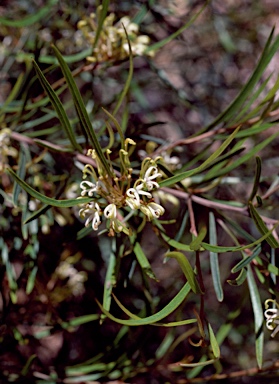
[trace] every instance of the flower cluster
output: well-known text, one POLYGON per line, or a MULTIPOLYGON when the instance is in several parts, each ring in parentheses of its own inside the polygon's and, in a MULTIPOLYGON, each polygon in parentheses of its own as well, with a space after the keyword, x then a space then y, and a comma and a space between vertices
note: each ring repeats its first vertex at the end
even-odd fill
MULTIPOLYGON (((128 16, 124 17, 114 24, 115 16, 113 13, 109 14, 105 19, 103 23, 101 32, 96 43, 95 41, 98 22, 101 19, 100 14, 103 6, 98 6, 96 14, 92 13, 88 19, 78 21, 78 27, 82 32, 89 43, 94 47, 92 56, 87 57, 87 60, 91 62, 101 62, 122 60, 129 57, 129 47, 123 26, 124 26, 129 37, 131 46, 132 54, 140 56, 143 55, 150 41, 149 37, 145 35, 138 35, 139 29, 138 25, 132 22, 128 16)), ((152 55, 152 51, 147 54, 152 55)))
MULTIPOLYGON (((85 165, 83 172, 85 178, 89 175, 94 181, 85 180, 80 183, 81 193, 81 197, 89 197, 93 199, 88 203, 83 204, 79 212, 81 218, 86 219, 85 226, 91 225, 93 230, 97 231, 101 223, 101 217, 104 216, 108 223, 110 236, 120 232, 130 235, 131 231, 126 224, 130 217, 138 210, 142 212, 149 221, 155 218, 157 219, 164 214, 164 208, 155 202, 151 192, 159 187, 157 179, 162 176, 159 172, 156 161, 149 158, 143 160, 139 177, 132 185, 132 169, 130 165, 128 151, 128 144, 135 145, 134 141, 130 139, 126 139, 124 149, 120 150, 119 155, 121 163, 121 174, 118 176, 111 166, 112 176, 108 176, 94 149, 87 152, 96 162, 97 172, 91 164, 85 165), (130 211, 124 219, 122 211, 130 211)), ((109 157, 109 149, 107 155, 108 162, 111 164, 109 157)))
POLYGON ((266 320, 266 327, 273 332, 270 337, 275 337, 275 336, 279 331, 279 307, 278 303, 275 300, 269 299, 265 301, 265 309, 266 309, 264 313, 266 320), (272 303, 273 307, 274 308, 269 308, 269 303, 272 303))

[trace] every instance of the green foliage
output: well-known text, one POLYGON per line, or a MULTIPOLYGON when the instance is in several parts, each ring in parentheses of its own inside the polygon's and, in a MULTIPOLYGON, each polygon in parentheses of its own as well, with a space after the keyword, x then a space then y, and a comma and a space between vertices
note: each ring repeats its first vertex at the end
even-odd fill
MULTIPOLYGON (((235 345, 245 349, 246 335, 254 332, 255 358, 250 360, 261 370, 267 360, 264 339, 265 320, 276 337, 278 320, 275 253, 279 246, 274 194, 279 190, 276 175, 265 176, 264 169, 269 147, 278 142, 276 111, 279 105, 275 98, 279 87, 278 79, 271 85, 271 76, 266 75, 267 67, 279 48, 279 37, 271 31, 255 69, 234 100, 209 123, 177 142, 167 142, 137 125, 132 128, 132 106, 136 99, 141 107, 146 103, 144 89, 134 68, 134 52, 128 29, 123 26, 129 53, 126 61, 120 62, 112 56, 110 63, 85 61, 96 49, 110 11, 110 1, 103 1, 95 31, 93 47, 88 50, 85 40, 79 51, 66 55, 56 43, 48 46, 46 51, 34 46, 35 55, 30 55, 27 42, 24 52, 17 52, 22 61, 20 67, 10 52, 6 56, 20 73, 9 94, 0 107, 0 160, 2 208, 0 247, 3 273, 8 291, 1 290, 4 310, 10 309, 5 300, 18 305, 22 295, 47 307, 47 316, 43 318, 43 328, 31 336, 38 341, 58 332, 74 333, 80 327, 92 325, 103 336, 111 326, 114 334, 108 345, 104 337, 101 349, 73 365, 69 360, 63 368, 67 382, 102 380, 131 380, 139 374, 163 365, 175 379, 189 380, 203 374, 203 367, 207 366, 211 374, 227 373, 221 362, 231 358, 225 351, 235 345), (89 87, 103 82, 109 87, 112 80, 111 67, 120 71, 115 94, 101 103, 89 87), (72 308, 63 316, 57 309, 63 303, 74 303, 86 297, 86 305, 77 314, 72 308), (264 317, 263 301, 271 297, 274 302, 274 314, 264 317), (44 272, 43 257, 51 258, 51 268, 44 272), (53 246, 46 257, 44 246, 46 237, 53 246), (143 343, 132 343, 135 328, 143 343), (194 150, 181 152, 181 145, 192 145, 194 150), (186 352, 183 356, 177 347, 181 342, 186 352), (57 243, 55 232, 64 233, 57 243), (149 342, 150 330, 157 336, 149 342), (178 158, 178 162, 171 162, 172 156, 178 158)), ((58 2, 50 1, 35 14, 16 21, 1 16, 0 27, 20 29, 39 24, 58 2)), ((207 1, 179 29, 146 48, 145 54, 162 50, 166 45, 176 41, 207 10, 207 1)), ((20 371, 22 377, 42 377, 41 382, 60 382, 58 371, 47 375, 36 371, 36 354, 31 353, 20 371)), ((9 331, 20 345, 27 342, 18 326, 12 325, 9 331)), ((138 12, 133 18, 140 25, 147 13, 147 5, 138 6, 138 12)), ((154 71, 153 57, 142 56, 150 70, 154 71)), ((152 114, 150 126, 158 124, 152 114)), ((155 72, 156 78, 162 79, 162 73, 155 72)), ((179 105, 185 108, 185 101, 178 100, 179 105)))

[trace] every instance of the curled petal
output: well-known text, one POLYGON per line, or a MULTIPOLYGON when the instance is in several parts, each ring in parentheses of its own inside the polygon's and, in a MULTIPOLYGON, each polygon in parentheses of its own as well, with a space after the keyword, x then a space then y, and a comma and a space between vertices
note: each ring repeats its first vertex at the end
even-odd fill
POLYGON ((158 173, 157 167, 153 166, 150 166, 145 173, 144 179, 147 180, 152 180, 159 176, 160 176, 162 175, 158 173))
MULTIPOLYGON (((139 195, 144 195, 148 197, 150 200, 152 197, 151 193, 141 190, 144 188, 144 184, 142 183, 136 186, 136 190, 139 195)), ((159 188, 159 185, 158 186, 159 188)))
POLYGON ((162 206, 156 203, 152 202, 147 205, 148 208, 151 212, 154 218, 158 218, 162 215, 164 214, 165 210, 162 206))
POLYGON ((92 221, 92 226, 93 230, 96 230, 94 231, 98 230, 98 228, 101 223, 100 216, 97 210, 94 215, 94 217, 92 221))
POLYGON ((110 204, 105 208, 104 212, 104 216, 108 219, 115 219, 116 217, 117 212, 116 205, 114 204, 110 204))
POLYGON ((98 182, 95 184, 89 181, 82 181, 80 184, 80 188, 82 189, 81 194, 81 196, 89 195, 87 196, 91 197, 95 194, 93 193, 98 191, 98 182))
POLYGON ((136 188, 131 188, 127 190, 126 194, 128 197, 126 198, 126 202, 128 206, 132 209, 138 209, 140 206, 140 198, 139 193, 136 188))
POLYGON ((159 188, 159 184, 155 181, 152 181, 155 179, 162 176, 158 171, 157 167, 155 166, 150 166, 145 173, 143 181, 144 181, 143 185, 144 184, 148 190, 149 191, 150 191, 154 188, 159 188))
POLYGON ((266 321, 266 327, 270 330, 274 330, 275 327, 274 322, 272 318, 270 318, 270 319, 266 321))
POLYGON ((147 216, 148 220, 151 220, 155 218, 159 218, 160 216, 164 214, 165 211, 163 207, 158 204, 152 202, 144 206, 143 204, 140 208, 140 210, 147 216))
POLYGON ((143 205, 139 207, 141 208, 140 209, 145 215, 146 217, 147 215, 147 219, 150 221, 154 218, 151 211, 149 210, 147 206, 143 205))
POLYGON ((268 319, 272 319, 277 317, 278 315, 279 317, 278 309, 272 308, 267 309, 264 313, 264 316, 268 319))
POLYGON ((81 208, 79 212, 79 216, 84 219, 87 215, 88 216, 85 222, 85 225, 87 228, 92 220, 92 229, 94 230, 98 230, 98 228, 101 223, 100 217, 100 213, 101 211, 99 205, 96 203, 93 202, 86 204, 85 207, 81 208))

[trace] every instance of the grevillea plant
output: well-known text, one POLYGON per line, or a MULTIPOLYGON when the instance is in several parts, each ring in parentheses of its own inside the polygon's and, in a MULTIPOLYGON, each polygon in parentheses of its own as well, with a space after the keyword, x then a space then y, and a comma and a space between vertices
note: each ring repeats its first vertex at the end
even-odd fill
MULTIPOLYGON (((207 306, 208 290, 205 281, 210 274, 216 301, 225 304, 227 286, 232 290, 247 285, 254 317, 255 356, 260 370, 265 360, 264 333, 273 338, 278 337, 279 327, 277 278, 278 274, 275 257, 278 246, 277 218, 267 213, 271 206, 269 199, 278 189, 278 177, 272 180, 265 193, 261 193, 262 162, 259 153, 279 137, 278 130, 268 131, 276 126, 278 102, 273 99, 279 87, 278 81, 266 91, 269 78, 258 85, 267 66, 279 47, 279 38, 271 33, 255 70, 234 101, 211 123, 193 136, 171 143, 155 144, 149 153, 140 150, 136 139, 125 135, 125 110, 120 124, 120 113, 132 82, 133 68, 133 55, 156 51, 178 34, 147 48, 148 41, 137 35, 138 31, 130 20, 114 23, 114 16, 107 15, 108 5, 106 0, 95 16, 81 21, 78 25, 92 46, 88 61, 99 64, 107 60, 115 61, 129 58, 129 68, 126 82, 113 111, 102 110, 103 118, 100 130, 107 140, 103 146, 96 131, 90 114, 68 65, 57 48, 52 47, 63 76, 59 88, 56 92, 37 62, 33 61, 36 75, 44 90, 47 102, 50 101, 67 140, 65 145, 14 131, 7 125, 0 130, 0 171, 6 179, 15 181, 12 193, 9 182, 3 183, 1 195, 8 206, 22 211, 22 228, 25 241, 30 236, 31 246, 26 252, 32 260, 27 288, 29 294, 34 287, 37 273, 36 256, 39 245, 33 225, 38 225, 50 231, 52 223, 47 214, 52 209, 57 222, 75 220, 83 227, 77 234, 77 241, 88 235, 109 247, 106 273, 104 277, 102 298, 96 297, 97 311, 84 317, 77 317, 60 325, 66 329, 91 321, 112 321, 123 326, 116 339, 119 343, 131 327, 154 325, 173 330, 177 327, 188 327, 186 331, 175 339, 171 332, 167 333, 170 342, 165 339, 156 352, 156 358, 147 361, 146 365, 151 367, 180 344, 182 337, 188 338, 192 346, 201 347, 200 360, 194 362, 187 358, 180 360, 172 370, 187 371, 187 380, 197 376, 204 366, 213 365, 217 373, 221 371, 222 344, 229 335, 246 302, 238 303, 239 310, 230 309, 230 305, 226 304, 227 317, 214 324, 207 306), (160 268, 167 268, 169 259, 175 259, 181 270, 181 277, 187 281, 178 286, 178 292, 165 304, 153 303, 149 281, 159 285, 144 241, 150 232, 160 246, 166 263, 160 268), (133 312, 115 295, 123 259, 132 253, 134 261, 128 276, 131 280, 135 266, 140 269, 143 282, 142 291, 152 310, 135 308, 133 312), (46 192, 41 168, 37 165, 44 156, 53 152, 69 156, 76 167, 72 174, 65 174, 62 178, 65 182, 58 191, 53 187, 46 192), (255 165, 253 179, 249 178, 250 194, 244 201, 219 199, 213 193, 221 184, 230 185, 232 174, 251 159, 255 165), (174 162, 170 167, 170 154, 174 148, 192 143, 202 143, 208 139, 210 144, 186 164, 174 162), (75 108, 80 130, 75 129, 58 94, 65 89, 69 89, 75 108), (222 276, 220 270, 224 264, 229 265, 231 278, 222 276), (33 161, 27 147, 43 148, 42 153, 36 149, 33 161), (12 141, 23 143, 19 150, 13 148, 12 141), (266 95, 257 103, 258 97, 264 90, 266 95), (253 230, 247 230, 247 222, 253 225, 253 230), (262 140, 258 140, 259 135, 267 133, 262 140), (245 145, 254 139, 254 145, 245 145), (186 310, 187 302, 192 309, 186 310)), ((77 295, 85 290, 84 285, 88 278, 86 274, 78 271, 74 266, 80 255, 61 261, 53 273, 53 280, 66 279, 67 289, 55 296, 58 302, 68 299, 70 289, 77 295)), ((134 375, 134 370, 144 369, 141 365, 131 368, 133 363, 125 355, 125 364, 115 360, 111 366, 106 362, 99 366, 97 376, 84 375, 92 368, 89 360, 80 371, 75 367, 66 367, 68 377, 84 374, 83 380, 105 379, 108 372, 128 380, 134 375)), ((8 245, 1 239, 2 259, 11 289, 11 299, 16 303, 17 282, 8 255, 8 245)))

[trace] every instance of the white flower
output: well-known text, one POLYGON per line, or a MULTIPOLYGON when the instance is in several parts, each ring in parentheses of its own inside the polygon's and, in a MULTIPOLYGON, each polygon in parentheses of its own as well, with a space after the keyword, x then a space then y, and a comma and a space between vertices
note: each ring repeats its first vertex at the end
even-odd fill
POLYGON ((272 308, 265 310, 264 314, 266 318, 266 325, 269 330, 274 330, 275 326, 275 324, 279 324, 279 313, 278 309, 272 308))
POLYGON ((92 197, 94 194, 94 192, 98 192, 99 189, 98 182, 95 184, 89 181, 82 181, 80 184, 80 188, 82 189, 81 194, 81 196, 84 196, 89 195, 87 196, 92 197))
POLYGON ((127 190, 126 195, 128 196, 125 201, 126 201, 127 205, 133 210, 139 209, 140 207, 140 197, 138 192, 135 188, 131 188, 127 190))
POLYGON ((147 205, 148 208, 151 212, 154 218, 158 218, 162 215, 164 214, 165 210, 162 206, 156 203, 152 202, 147 205))
POLYGON ((94 202, 93 202, 86 204, 85 207, 81 208, 79 212, 79 216, 82 218, 88 217, 85 223, 86 228, 89 224, 91 220, 92 222, 92 229, 96 231, 101 223, 100 216, 100 212, 101 212, 100 208, 98 204, 94 202))
MULTIPOLYGON (((266 326, 268 329, 273 331, 273 332, 270 337, 274 337, 279 331, 279 310, 278 308, 270 308, 266 310, 265 309, 264 315, 266 318, 266 326)), ((269 299, 270 300, 266 300, 266 304, 265 305, 267 309, 268 305, 267 303, 270 302, 268 301, 274 302, 273 300, 269 299)), ((278 305, 275 301, 277 307, 278 307, 278 305)))
POLYGON ((155 218, 158 219, 160 216, 164 214, 165 210, 162 206, 156 203, 152 202, 150 202, 150 203, 144 206, 143 204, 140 208, 140 209, 147 217, 150 221, 151 220, 155 218))
POLYGON ((104 212, 104 216, 108 219, 116 219, 117 211, 116 205, 114 204, 110 204, 105 208, 104 212))
POLYGON ((147 188, 148 191, 150 191, 155 188, 159 188, 159 184, 155 181, 153 180, 155 179, 162 176, 158 171, 157 167, 155 166, 150 166, 145 173, 143 180, 143 183, 139 184, 137 187, 137 189, 142 189, 143 187, 147 188))
POLYGON ((117 233, 123 232, 122 231, 128 235, 129 234, 129 230, 121 221, 117 219, 117 208, 115 204, 110 204, 105 208, 104 212, 104 216, 108 219, 110 219, 110 226, 113 231, 117 233))

